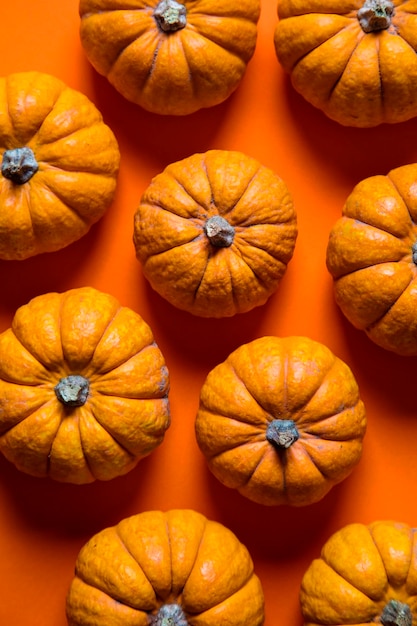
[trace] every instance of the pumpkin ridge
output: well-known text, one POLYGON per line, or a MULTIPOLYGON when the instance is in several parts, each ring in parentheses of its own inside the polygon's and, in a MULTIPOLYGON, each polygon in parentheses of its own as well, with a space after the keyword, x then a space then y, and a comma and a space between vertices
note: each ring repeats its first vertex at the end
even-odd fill
MULTIPOLYGON (((196 565, 203 541, 206 531, 209 520, 206 517, 203 521, 204 523, 201 534, 199 540, 198 546, 196 548, 193 561, 189 568, 188 575, 184 583, 181 591, 181 595, 182 595, 187 585, 187 583, 196 565)), ((168 535, 169 542, 171 545, 171 537, 172 536, 168 535)), ((187 606, 182 607, 187 611, 187 606)))
POLYGON ((372 331, 375 327, 379 325, 398 303, 402 297, 409 288, 413 286, 414 279, 411 277, 408 285, 398 297, 395 301, 390 304, 387 310, 377 319, 366 327, 366 331, 368 332, 372 331))
MULTIPOLYGON (((350 61, 358 48, 359 44, 363 37, 361 37, 354 47, 344 67, 340 72, 340 74, 336 81, 330 90, 329 95, 327 99, 328 103, 331 99, 332 95, 339 83, 343 80, 346 69, 348 66, 350 61)), ((348 25, 342 30, 346 30, 352 28, 356 28, 356 24, 352 25, 348 25)), ((330 41, 343 31, 339 31, 340 32, 328 40, 330 41)), ((378 46, 378 42, 377 43, 378 46)))
MULTIPOLYGON (((110 436, 114 443, 120 447, 122 451, 126 452, 131 458, 132 462, 138 457, 133 453, 122 443, 119 440, 111 427, 103 424, 99 417, 96 413, 92 406, 89 411, 91 411, 93 420, 101 427, 103 431, 110 436)), ((85 458, 88 466, 88 457, 83 448, 83 453, 85 458)), ((92 418, 87 415, 85 422, 92 418)), ((80 430, 80 438, 82 442, 81 432, 80 430)))

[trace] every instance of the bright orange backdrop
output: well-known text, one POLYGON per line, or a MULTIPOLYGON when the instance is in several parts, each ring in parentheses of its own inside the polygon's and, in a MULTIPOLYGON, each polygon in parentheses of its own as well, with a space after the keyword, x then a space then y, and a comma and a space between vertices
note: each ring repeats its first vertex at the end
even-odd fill
POLYGON ((293 91, 274 56, 273 33, 276 22, 276 0, 263 0, 257 47, 240 87, 226 103, 179 120, 152 115, 125 101, 90 67, 79 44, 78 0, 20 0, 0 3, 0 56, 3 75, 28 69, 52 73, 92 98, 118 139, 122 156, 117 197, 106 215, 82 240, 59 252, 19 262, 0 262, 0 331, 8 328, 16 308, 38 294, 89 285, 110 293, 141 314, 150 325, 170 369, 172 424, 161 447, 124 478, 85 486, 63 485, 25 475, 0 458, 0 624, 19 626, 65 626, 65 597, 79 549, 92 534, 128 515, 148 509, 193 508, 231 528, 249 549, 266 592, 266 626, 300 626, 302 622, 298 604, 298 592, 302 575, 329 535, 348 522, 390 518, 417 525, 415 489, 417 478, 416 358, 400 358, 379 349, 346 322, 333 302, 331 280, 324 266, 328 232, 340 213, 346 197, 359 179, 417 160, 417 119, 397 126, 365 130, 342 128, 309 105, 293 91), (357 378, 369 417, 363 459, 351 475, 318 504, 305 508, 267 508, 254 504, 219 484, 209 473, 194 439, 194 423, 200 388, 209 370, 239 345, 266 334, 283 335, 303 334, 324 343, 349 364, 357 378), (280 288, 265 306, 234 319, 202 320, 174 309, 149 289, 136 259, 132 242, 133 213, 145 187, 168 163, 213 148, 241 150, 277 172, 286 182, 294 198, 300 224, 296 250, 280 288))

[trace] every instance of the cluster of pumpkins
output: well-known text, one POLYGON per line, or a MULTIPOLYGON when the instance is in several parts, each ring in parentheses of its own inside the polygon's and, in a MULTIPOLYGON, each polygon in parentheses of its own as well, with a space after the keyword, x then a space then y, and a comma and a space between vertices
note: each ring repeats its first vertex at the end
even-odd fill
MULTIPOLYGON (((0 452, 20 470, 29 474, 77 484, 123 476, 161 443, 170 424, 169 373, 151 330, 138 313, 122 305, 111 295, 86 287, 36 296, 16 311, 10 328, 0 334, 0 452)), ((209 373, 202 387, 195 425, 196 439, 212 473, 224 484, 259 504, 306 506, 323 498, 331 488, 348 476, 361 457, 366 427, 365 409, 352 370, 324 345, 304 337, 262 337, 236 349, 209 373)), ((248 155, 233 151, 211 150, 172 163, 152 180, 142 196, 132 224, 133 244, 144 274, 155 291, 176 307, 200 317, 230 317, 263 305, 276 290, 293 254, 297 236, 297 218, 291 195, 283 179, 248 155)), ((191 626, 261 626, 264 622, 264 595, 248 551, 230 530, 192 510, 143 512, 95 535, 81 550, 67 601, 68 623, 72 626, 98 626, 108 624, 191 626)), ((82 237, 110 206, 116 189, 120 158, 118 142, 92 101, 54 77, 32 71, 0 78, 0 259, 19 260, 61 249, 82 237)), ((156 114, 183 116, 224 101, 237 87, 255 49, 260 0, 210 2, 165 0, 146 2, 136 9, 121 0, 80 0, 81 40, 90 63, 127 99, 156 114)), ((416 19, 404 3, 387 0, 340 1, 334 10, 325 9, 323 0, 281 0, 275 38, 276 55, 301 95, 341 125, 364 127, 404 121, 417 115, 416 19)), ((329 236, 326 265, 334 280, 336 301, 347 318, 381 347, 404 356, 417 356, 417 320, 414 285, 417 260, 417 165, 412 164, 361 181, 353 190, 329 236)), ((387 626, 410 626, 417 617, 417 566, 414 529, 394 521, 351 525, 332 536, 304 576, 300 595, 305 624, 360 624, 377 621, 387 626)))

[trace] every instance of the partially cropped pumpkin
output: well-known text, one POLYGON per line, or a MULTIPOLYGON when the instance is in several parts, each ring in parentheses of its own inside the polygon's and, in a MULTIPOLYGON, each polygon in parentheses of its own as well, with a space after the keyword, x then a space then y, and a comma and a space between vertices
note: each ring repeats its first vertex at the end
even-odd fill
POLYGON ((320 109, 329 117, 343 125, 357 127, 370 127, 385 123, 398 123, 417 116, 417 18, 414 3, 402 0, 338 0, 334 2, 323 0, 280 0, 278 6, 279 21, 275 31, 275 47, 277 56, 282 66, 290 76, 294 88, 309 102, 320 109))
POLYGON ((277 174, 246 155, 233 151, 211 150, 202 154, 196 154, 170 165, 154 178, 142 196, 134 221, 134 241, 137 257, 142 265, 144 274, 155 291, 178 308, 203 317, 224 317, 245 312, 264 303, 276 289, 293 254, 297 235, 296 213, 287 186, 277 174))
POLYGON ((166 512, 146 511, 122 520, 117 525, 103 530, 91 538, 80 551, 76 563, 75 576, 72 581, 67 598, 67 615, 69 626, 220 626, 261 626, 264 622, 264 599, 261 584, 255 573, 251 557, 247 549, 228 528, 192 510, 171 510, 166 512))
POLYGON ((168 372, 162 355, 154 340, 151 329, 136 312, 120 305, 114 297, 85 286, 62 293, 50 293, 38 296, 16 311, 10 328, 0 334, 0 452, 20 470, 37 477, 50 477, 60 482, 87 483, 96 479, 107 480, 126 473, 161 443, 170 420, 168 398, 168 372))
POLYGON ((364 626, 368 624, 382 624, 382 626, 411 626, 417 623, 417 541, 416 530, 403 523, 389 521, 376 521, 367 525, 359 523, 352 523, 333 534, 323 547, 320 556, 311 563, 302 580, 300 595, 301 606, 305 626, 364 626))
POLYGON ((362 443, 366 428, 365 410, 356 381, 349 367, 322 344, 305 337, 270 337, 266 336, 240 346, 223 362, 210 371, 201 389, 200 402, 195 425, 198 444, 216 478, 227 487, 236 489, 244 496, 263 505, 290 505, 299 506, 311 504, 323 498, 333 486, 347 477, 361 458, 362 443))
POLYGON ((127 99, 154 113, 169 115, 187 115, 199 109, 216 105, 227 99, 239 84, 255 49, 260 8, 260 0, 221 0, 145 0, 81 0, 79 7, 81 19, 80 33, 81 41, 87 57, 97 72, 106 77, 119 93, 127 99))
POLYGON ((334 279, 335 299, 347 319, 357 328, 366 332, 370 339, 383 348, 405 356, 417 356, 417 163, 392 169, 387 175, 377 175, 364 179, 357 184, 347 199, 342 214, 331 230, 327 250, 327 267, 334 279))
POLYGON ((0 78, 0 153, 1 157, 0 190, 0 259, 21 260, 42 253, 56 251, 74 242, 87 233, 91 226, 101 218, 113 200, 115 191, 120 158, 118 144, 112 130, 104 123, 101 113, 85 95, 71 88, 55 77, 38 72, 22 72, 0 78))

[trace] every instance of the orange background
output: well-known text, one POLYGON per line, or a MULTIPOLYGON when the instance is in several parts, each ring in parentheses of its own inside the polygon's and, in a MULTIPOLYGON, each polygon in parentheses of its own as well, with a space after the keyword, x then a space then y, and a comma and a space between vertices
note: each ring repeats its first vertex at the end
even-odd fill
POLYGON ((416 525, 417 433, 415 381, 416 359, 395 356, 378 348, 344 319, 333 301, 332 283, 324 264, 328 234, 354 184, 364 178, 416 160, 417 119, 400 125, 365 130, 344 128, 326 118, 294 92, 275 58, 273 33, 276 22, 276 0, 263 0, 257 47, 240 87, 225 104, 179 119, 152 115, 125 101, 88 63, 79 42, 78 0, 24 0, 0 3, 0 57, 3 74, 29 70, 50 72, 90 97, 116 135, 122 154, 117 197, 105 216, 83 239, 62 251, 19 262, 0 262, 0 331, 9 326, 16 308, 38 294, 89 285, 113 294, 123 304, 137 310, 151 326, 171 372, 171 426, 162 445, 125 477, 84 486, 63 485, 25 475, 0 458, 0 624, 19 626, 65 626, 65 598, 79 549, 93 533, 129 515, 148 509, 193 508, 231 528, 250 550, 266 593, 266 626, 301 626, 298 593, 302 575, 329 535, 348 522, 390 518, 416 525), (305 335, 324 343, 349 364, 358 381, 369 419, 362 460, 351 476, 318 503, 304 508, 258 506, 219 484, 209 473, 195 442, 194 423, 200 388, 209 370, 242 343, 267 335, 305 335), (213 148, 241 150, 277 172, 288 183, 298 215, 299 233, 295 253, 280 288, 266 305, 240 317, 222 320, 203 320, 177 310, 152 292, 142 275, 132 244, 133 214, 144 188, 168 163, 213 148))

